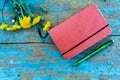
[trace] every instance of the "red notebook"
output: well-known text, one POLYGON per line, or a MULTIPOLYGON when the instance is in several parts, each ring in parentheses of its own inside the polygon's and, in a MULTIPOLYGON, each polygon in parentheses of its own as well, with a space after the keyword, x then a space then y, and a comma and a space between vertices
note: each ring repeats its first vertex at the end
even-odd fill
POLYGON ((65 59, 70 59, 76 55, 82 52, 96 43, 106 37, 110 34, 111 34, 112 29, 111 31, 111 29, 107 23, 105 19, 95 4, 92 4, 90 5, 86 8, 76 14, 60 24, 49 31, 49 33, 52 39, 56 45, 57 47, 60 51, 65 59))

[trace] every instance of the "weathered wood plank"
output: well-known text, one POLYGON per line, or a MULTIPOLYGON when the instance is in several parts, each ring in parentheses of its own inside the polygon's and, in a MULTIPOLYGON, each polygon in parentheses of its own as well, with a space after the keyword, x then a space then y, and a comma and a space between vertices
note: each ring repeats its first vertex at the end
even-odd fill
MULTIPOLYGON (((119 15, 120 11, 120 4, 119 0, 89 0, 59 0, 38 0, 30 1, 32 0, 27 0, 27 1, 31 6, 32 10, 36 15, 41 13, 39 8, 40 6, 44 6, 44 7, 48 8, 48 12, 49 12, 48 14, 44 14, 46 19, 47 20, 48 20, 52 21, 53 25, 53 28, 56 24, 57 25, 74 14, 85 7, 86 6, 91 2, 92 2, 96 3, 102 12, 105 17, 112 28, 113 29, 113 33, 111 34, 118 35, 120 34, 120 13, 119 15)), ((0 31, 0 35, 1 37, 0 42, 11 42, 18 41, 16 42, 35 41, 41 41, 41 39, 40 39, 37 31, 37 27, 34 27, 34 28, 26 30, 24 30, 16 32, 12 32, 0 31)), ((12 13, 11 10, 9 3, 7 3, 4 11, 5 15, 5 17, 4 17, 6 22, 10 22, 11 20, 10 16, 11 16, 12 13)), ((1 9, 3 4, 3 0, 0 0, 0 11, 1 13, 1 9)), ((45 40, 49 40, 51 38, 49 37, 45 40)), ((0 20, 1 23, 1 18, 0 20)), ((0 16, 1 17, 1 14, 0 16)))
MULTIPOLYGON (((119 80, 120 76, 120 62, 119 64, 120 58, 120 37, 112 37, 115 42, 113 45, 102 51, 98 54, 94 56, 77 67, 71 67, 72 62, 73 63, 80 58, 81 55, 78 56, 70 60, 64 60, 54 44, 18 44, 5 44, 0 45, 0 79, 3 80, 49 80, 80 80, 78 79, 85 80, 110 80, 119 80)), ((87 53, 89 52, 84 52, 87 53)))
MULTIPOLYGON (((24 42, 21 44, 0 44, 0 80, 80 80, 109 80, 119 80, 120 78, 120 62, 119 64, 120 58, 119 60, 120 56, 119 54, 120 50, 120 36, 112 37, 114 39, 115 43, 111 46, 93 57, 90 59, 84 62, 79 66, 75 68, 71 67, 71 64, 75 62, 77 60, 83 55, 88 53, 88 50, 83 53, 68 61, 62 58, 61 54, 59 52, 54 44, 44 44, 40 42, 45 41, 51 43, 50 37, 49 37, 44 40, 40 39, 38 34, 37 31, 38 26, 31 29, 19 31, 17 32, 12 32, 0 31, 0 43, 2 42, 6 43, 15 42, 20 42, 18 43, 24 42), (23 44, 26 42, 34 42, 29 44, 23 44)), ((38 7, 39 9, 40 4, 45 7, 48 8, 49 13, 44 15, 45 16, 47 20, 51 20, 53 23, 53 27, 66 19, 71 16, 78 11, 82 9, 90 2, 95 2, 98 6, 109 23, 113 30, 113 35, 120 35, 120 26, 119 28, 120 22, 120 0, 26 0, 27 2, 31 4, 32 10, 36 15, 40 13, 38 7)), ((8 2, 5 9, 5 20, 10 23, 11 17, 10 19, 11 11, 8 2)), ((0 13, 3 4, 3 0, 0 0, 0 13)), ((0 21, 1 23, 1 18, 0 21)))

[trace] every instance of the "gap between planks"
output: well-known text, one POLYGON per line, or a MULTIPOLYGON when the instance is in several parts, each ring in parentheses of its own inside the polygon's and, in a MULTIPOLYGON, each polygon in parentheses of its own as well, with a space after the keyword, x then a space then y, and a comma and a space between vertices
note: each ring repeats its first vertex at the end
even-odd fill
MULTIPOLYGON (((37 43, 44 44, 55 44, 52 42, 40 42, 34 41, 36 42, 0 42, 0 44, 39 44, 37 43)), ((108 35, 110 36, 114 37, 112 36, 116 37, 120 37, 120 35, 108 35)))

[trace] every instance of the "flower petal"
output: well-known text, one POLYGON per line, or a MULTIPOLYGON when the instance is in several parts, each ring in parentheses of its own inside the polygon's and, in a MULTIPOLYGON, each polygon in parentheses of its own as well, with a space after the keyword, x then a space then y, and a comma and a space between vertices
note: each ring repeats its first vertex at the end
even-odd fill
POLYGON ((22 28, 30 28, 32 26, 31 21, 31 17, 30 16, 26 17, 28 16, 24 16, 23 18, 19 20, 19 22, 22 28))
POLYGON ((7 28, 8 26, 8 24, 2 23, 2 25, 0 25, 0 30, 3 30, 7 28))
POLYGON ((41 19, 41 16, 37 16, 39 17, 35 17, 33 20, 33 21, 32 25, 34 25, 38 23, 41 19))
POLYGON ((49 20, 44 27, 43 30, 44 31, 48 31, 49 30, 51 26, 51 22, 49 20))
POLYGON ((14 28, 21 29, 22 27, 21 26, 16 24, 17 25, 13 25, 14 28))
POLYGON ((6 28, 7 31, 16 31, 18 29, 14 27, 9 27, 11 28, 6 28))

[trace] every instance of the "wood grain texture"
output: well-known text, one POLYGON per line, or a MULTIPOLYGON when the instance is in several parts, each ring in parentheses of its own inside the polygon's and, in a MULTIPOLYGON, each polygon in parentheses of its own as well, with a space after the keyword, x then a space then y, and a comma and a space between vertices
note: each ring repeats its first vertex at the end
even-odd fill
MULTIPOLYGON (((120 76, 120 62, 119 64, 120 58, 120 53, 119 55, 120 49, 120 37, 111 37, 113 38, 115 42, 113 45, 102 51, 98 54, 94 56, 88 60, 84 62, 79 66, 77 67, 71 67, 72 63, 73 63, 80 58, 81 54, 74 58, 70 60, 64 60, 61 56, 60 52, 57 50, 55 45, 54 44, 50 45, 40 44, 18 44, 0 45, 0 79, 3 80, 49 80, 80 80, 78 79, 85 80, 110 80, 108 79, 115 80, 119 80, 120 76)), ((87 53, 89 52, 84 52, 87 53)))
MULTIPOLYGON (((84 62, 79 66, 75 68, 71 67, 72 62, 73 63, 85 54, 89 53, 87 52, 89 51, 85 51, 84 54, 76 56, 76 57, 68 61, 63 59, 60 53, 49 37, 43 40, 39 37, 37 30, 37 27, 40 27, 38 26, 35 27, 27 30, 24 30, 16 32, 12 32, 0 31, 0 43, 2 42, 7 43, 12 43, 10 42, 18 43, 19 41, 19 44, 0 44, 0 76, 0 80, 119 80, 120 78, 120 36, 112 36, 112 38, 115 42, 114 44, 88 60, 84 62), (33 42, 31 43, 27 43, 25 42, 33 42)), ((93 2, 98 5, 98 6, 104 15, 113 30, 113 35, 120 35, 120 0, 25 0, 31 5, 33 13, 37 15, 41 13, 39 9, 38 10, 39 6, 43 6, 47 8, 48 8, 49 13, 44 15, 45 16, 47 20, 51 20, 53 23, 53 27, 71 16, 89 4, 89 2, 93 2)), ((12 13, 8 3, 7 2, 5 9, 4 14, 5 12, 5 17, 6 22, 10 22, 11 20, 10 16, 11 14, 12 13)), ((0 0, 0 11, 1 13, 1 8, 3 4, 3 0, 0 0)), ((91 50, 97 46, 99 45, 94 46, 91 50)), ((0 21, 1 23, 1 18, 0 21)))

